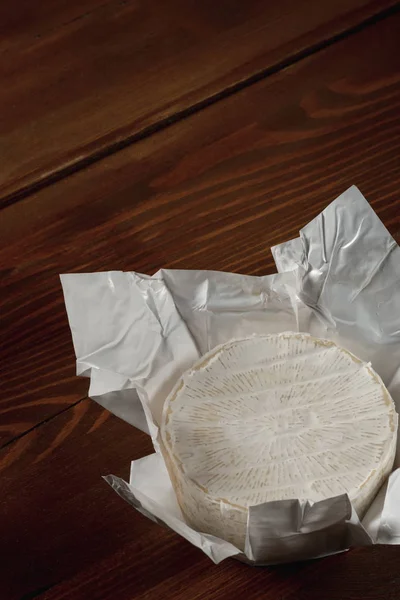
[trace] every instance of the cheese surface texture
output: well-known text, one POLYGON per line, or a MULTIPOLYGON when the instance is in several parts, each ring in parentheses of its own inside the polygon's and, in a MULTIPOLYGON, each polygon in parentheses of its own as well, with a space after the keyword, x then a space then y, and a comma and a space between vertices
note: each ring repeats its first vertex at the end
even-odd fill
POLYGON ((332 342, 297 333, 271 334, 230 341, 212 350, 182 376, 165 403, 161 428, 162 449, 168 470, 182 511, 188 523, 198 531, 209 533, 233 543, 243 550, 245 541, 248 507, 270 501, 290 499, 317 501, 347 493, 361 518, 392 467, 396 448, 397 419, 394 404, 381 380, 371 367, 332 342))

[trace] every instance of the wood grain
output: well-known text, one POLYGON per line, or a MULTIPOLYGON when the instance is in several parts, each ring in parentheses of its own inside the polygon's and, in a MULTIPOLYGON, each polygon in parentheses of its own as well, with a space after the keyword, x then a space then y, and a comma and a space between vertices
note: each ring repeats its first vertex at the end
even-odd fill
POLYGON ((0 71, 2 84, 0 95, 0 152, 1 158, 0 193, 3 203, 8 203, 150 132, 157 126, 165 125, 178 114, 182 114, 231 90, 286 61, 296 60, 300 55, 311 51, 397 5, 393 0, 338 0, 321 3, 317 0, 282 0, 278 3, 259 0, 239 1, 158 0, 151 3, 130 0, 38 1, 16 0, 16 3, 3 3, 0 14, 0 71))
POLYGON ((2 530, 0 541, 0 584, 2 600, 34 597, 37 592, 64 579, 118 551, 127 541, 140 549, 142 534, 157 536, 157 531, 151 533, 148 520, 140 518, 130 507, 119 500, 100 476, 114 471, 125 477, 129 476, 130 461, 152 452, 151 439, 111 415, 87 398, 68 411, 24 436, 0 452, 0 471, 2 495, 0 506, 0 519, 2 530))
POLYGON ((13 3, 1 3, 0 8, 0 55, 12 50, 21 51, 44 36, 52 34, 78 20, 88 18, 94 11, 99 10, 108 2, 104 0, 80 0, 80 2, 72 2, 68 0, 36 0, 34 4, 29 0, 18 0, 13 3))
POLYGON ((217 566, 177 537, 164 534, 156 542, 149 534, 149 547, 143 539, 141 547, 129 545, 122 560, 119 553, 103 562, 99 568, 95 567, 45 594, 40 600, 58 600, 71 597, 77 600, 105 600, 116 597, 122 600, 156 600, 163 598, 170 600, 185 600, 189 597, 201 600, 240 600, 245 597, 252 600, 281 598, 287 600, 375 600, 397 600, 400 592, 400 579, 397 573, 399 550, 393 546, 355 550, 343 555, 327 558, 316 562, 265 568, 251 568, 230 559, 217 566), (137 561, 126 555, 131 550, 137 561))
POLYGON ((2 444, 6 443, 85 396, 88 382, 74 377, 74 355, 57 274, 64 272, 118 269, 152 273, 161 267, 227 270, 259 275, 275 271, 269 247, 297 235, 297 231, 351 184, 358 184, 394 237, 400 241, 400 215, 398 193, 400 178, 400 65, 399 38, 400 16, 396 16, 360 33, 217 104, 1 211, 0 216, 0 236, 5 244, 0 251, 3 328, 0 350, 6 388, 0 403, 2 444))
POLYGON ((190 598, 224 600, 248 599, 323 600, 397 600, 400 590, 400 578, 398 571, 399 549, 394 547, 360 549, 322 560, 270 568, 252 568, 233 560, 228 560, 216 566, 198 550, 174 533, 160 527, 141 515, 115 495, 100 476, 112 472, 128 479, 130 461, 150 453, 152 449, 149 437, 129 426, 88 400, 84 400, 75 407, 14 442, 0 452, 0 473, 2 484, 0 555, 0 586, 2 600, 26 600, 36 598, 43 600, 108 600, 112 598, 150 600, 186 600, 190 598))

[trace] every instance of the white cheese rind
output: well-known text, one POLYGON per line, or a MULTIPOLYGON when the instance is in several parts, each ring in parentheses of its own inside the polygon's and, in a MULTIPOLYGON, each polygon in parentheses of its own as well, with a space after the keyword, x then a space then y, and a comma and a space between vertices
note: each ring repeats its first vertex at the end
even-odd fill
POLYGON ((332 342, 315 338, 304 334, 285 333, 276 335, 256 336, 230 342, 214 349, 182 376, 165 403, 161 431, 163 453, 182 511, 190 525, 202 532, 210 533, 244 548, 248 507, 269 501, 297 498, 318 501, 347 492, 354 506, 361 517, 392 468, 396 446, 397 419, 394 404, 381 380, 372 368, 332 342))

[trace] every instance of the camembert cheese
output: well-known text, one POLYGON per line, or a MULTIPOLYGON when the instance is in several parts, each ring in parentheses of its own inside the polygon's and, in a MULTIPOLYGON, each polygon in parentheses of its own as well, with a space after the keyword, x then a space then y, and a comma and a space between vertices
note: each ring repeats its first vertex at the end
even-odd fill
POLYGON ((188 523, 198 531, 213 534, 244 549, 248 507, 269 501, 299 498, 316 501, 347 493, 361 518, 392 467, 396 448, 397 418, 393 401, 381 380, 371 367, 332 342, 297 333, 256 336, 232 341, 213 349, 181 377, 165 404, 161 429, 162 449, 170 476, 182 511, 188 523))

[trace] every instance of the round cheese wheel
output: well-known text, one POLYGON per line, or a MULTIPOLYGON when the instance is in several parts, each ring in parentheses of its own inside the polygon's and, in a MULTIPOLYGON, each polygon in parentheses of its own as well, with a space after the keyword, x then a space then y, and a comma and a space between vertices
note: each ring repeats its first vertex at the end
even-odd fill
POLYGON ((165 403, 161 428, 162 449, 168 470, 182 511, 188 523, 197 530, 227 540, 244 550, 248 507, 271 501, 290 499, 317 501, 347 493, 360 518, 392 468, 396 449, 397 417, 393 401, 380 378, 370 366, 333 342, 298 333, 283 333, 234 340, 213 349, 181 377, 165 403))

